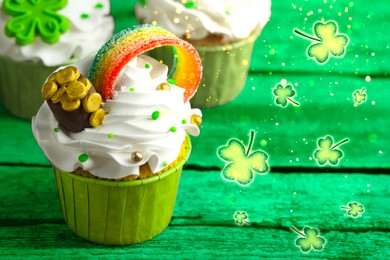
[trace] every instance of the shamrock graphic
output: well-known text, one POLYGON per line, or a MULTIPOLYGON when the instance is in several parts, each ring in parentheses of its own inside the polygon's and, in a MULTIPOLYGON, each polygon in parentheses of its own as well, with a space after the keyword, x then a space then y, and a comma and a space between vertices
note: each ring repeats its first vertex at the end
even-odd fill
POLYGON ((246 186, 250 184, 254 179, 254 173, 267 173, 269 168, 268 163, 267 165, 268 155, 264 152, 259 150, 251 153, 250 152, 254 139, 254 131, 250 131, 250 141, 246 152, 243 143, 238 140, 233 138, 229 140, 227 145, 219 147, 217 151, 217 155, 223 160, 229 162, 222 170, 221 174, 224 179, 228 181, 236 182, 240 185, 246 186))
POLYGON ((240 226, 247 225, 249 225, 249 218, 248 214, 244 211, 236 211, 233 216, 236 224, 240 226))
POLYGON ((275 98, 275 103, 280 106, 285 107, 287 106, 290 101, 294 106, 299 106, 299 103, 292 99, 295 95, 296 93, 292 85, 291 84, 287 84, 285 87, 281 84, 277 84, 277 86, 273 89, 273 93, 275 98))
POLYGON ((334 141, 332 137, 330 136, 325 136, 327 137, 318 139, 318 145, 319 149, 315 150, 314 154, 314 158, 317 159, 319 165, 323 165, 327 163, 328 160, 330 162, 329 163, 333 165, 337 165, 339 160, 343 157, 343 153, 340 149, 334 149, 350 140, 346 139, 345 139, 336 144, 333 145, 334 141))
POLYGON ((365 88, 363 88, 363 89, 359 91, 360 90, 356 90, 353 94, 354 100, 356 104, 358 104, 362 103, 366 101, 367 95, 365 92, 365 88))
POLYGON ((359 217, 364 213, 364 206, 361 204, 357 202, 350 202, 349 201, 348 206, 341 206, 340 208, 344 210, 347 210, 347 215, 354 218, 359 217))
POLYGON ((300 249, 303 253, 307 253, 311 251, 312 250, 318 251, 322 251, 324 248, 326 241, 324 237, 320 236, 320 233, 318 229, 306 226, 304 227, 302 231, 299 230, 295 227, 294 226, 290 227, 291 230, 298 234, 298 238, 295 241, 295 245, 300 248, 300 249))
POLYGON ((56 43, 59 39, 60 35, 65 32, 70 28, 70 21, 65 17, 55 12, 65 7, 67 3, 67 0, 32 0, 26 1, 4 0, 3 5, 3 10, 9 15, 13 17, 6 23, 5 32, 8 37, 15 37, 18 44, 23 45, 31 44, 35 39, 36 35, 40 35, 41 39, 45 42, 51 44, 56 43))
POLYGON ((317 21, 313 27, 313 31, 318 38, 306 34, 302 32, 297 29, 294 29, 294 33, 298 35, 316 42, 311 44, 307 50, 307 53, 309 57, 315 58, 317 62, 321 64, 325 63, 328 60, 330 52, 334 57, 341 57, 345 54, 346 50, 346 46, 349 41, 348 37, 343 34, 337 34, 337 24, 333 21, 329 21, 325 23, 317 21))

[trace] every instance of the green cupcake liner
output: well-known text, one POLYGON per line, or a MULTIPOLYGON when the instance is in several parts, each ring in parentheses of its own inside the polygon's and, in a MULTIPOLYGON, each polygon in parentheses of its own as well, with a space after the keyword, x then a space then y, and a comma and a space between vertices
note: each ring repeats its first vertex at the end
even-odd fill
MULTIPOLYGON (((203 75, 197 91, 194 96, 190 101, 191 105, 199 108, 220 106, 229 102, 238 96, 244 88, 246 81, 252 54, 254 43, 260 34, 261 30, 254 33, 248 38, 231 44, 212 46, 202 46, 194 45, 202 60, 203 68, 203 75)), ((149 52, 148 55, 163 61, 170 69, 173 62, 173 52, 171 47, 160 47, 149 52)))
POLYGON ((43 104, 44 100, 41 94, 41 89, 44 82, 47 78, 56 68, 54 67, 48 67, 41 63, 36 63, 28 61, 15 61, 7 57, 0 56, 0 102, 15 116, 26 119, 31 119, 37 112, 40 106, 43 104))
POLYGON ((188 145, 183 159, 174 166, 160 175, 141 180, 129 181, 108 181, 89 178, 63 171, 53 166, 56 183, 62 211, 67 225, 79 236, 85 239, 96 243, 108 245, 125 245, 139 243, 151 239, 161 233, 168 225, 171 219, 174 208, 182 167, 189 157, 191 149, 190 139, 187 135, 186 140, 188 145))

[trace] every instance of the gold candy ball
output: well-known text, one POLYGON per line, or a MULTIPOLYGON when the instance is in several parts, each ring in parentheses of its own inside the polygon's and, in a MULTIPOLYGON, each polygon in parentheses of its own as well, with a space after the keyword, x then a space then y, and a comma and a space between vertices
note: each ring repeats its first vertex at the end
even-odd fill
POLYGON ((191 123, 196 125, 199 126, 202 124, 202 118, 198 115, 193 115, 191 118, 191 123))
POLYGON ((162 83, 156 88, 159 90, 170 90, 170 85, 167 83, 162 83))
POLYGON ((142 161, 143 157, 143 154, 141 152, 137 151, 136 151, 132 153, 131 156, 131 160, 135 162, 139 162, 142 161))

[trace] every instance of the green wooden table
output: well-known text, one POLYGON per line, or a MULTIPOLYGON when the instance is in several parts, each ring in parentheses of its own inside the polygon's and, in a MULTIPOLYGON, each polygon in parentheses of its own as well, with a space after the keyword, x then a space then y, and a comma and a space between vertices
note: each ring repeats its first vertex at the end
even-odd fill
MULTIPOLYGON (((275 0, 273 4, 271 20, 256 43, 247 84, 242 94, 234 101, 219 108, 203 109, 204 119, 199 137, 193 139, 193 153, 182 174, 174 215, 168 228, 153 240, 132 246, 114 247, 97 245, 78 238, 66 225, 61 214, 51 167, 32 136, 30 122, 14 118, 0 105, 0 258, 26 257, 71 258, 193 258, 290 258, 390 259, 390 115, 390 46, 388 30, 390 18, 390 3, 382 0, 363 1, 359 0, 287 1, 275 0), (251 185, 243 186, 225 180, 221 173, 226 163, 217 156, 217 149, 234 137, 247 146, 251 129, 255 134, 252 150, 267 153, 270 171, 265 175, 256 174, 251 185), (311 42, 294 33, 294 28, 313 36, 313 24, 320 21, 334 20, 339 32, 348 36, 349 42, 344 58, 332 57, 324 64, 319 64, 305 53, 311 42), (344 156, 334 165, 319 165, 314 153, 318 148, 318 139, 331 136, 335 142, 348 140, 331 151, 342 150, 344 156), (299 243, 304 227, 316 228, 326 243, 324 247, 303 254, 299 243), (285 107, 276 104, 273 90, 280 83, 290 84, 297 92, 291 99, 300 105, 289 102, 285 107), (364 206, 364 212, 345 209, 352 201, 364 206), (356 91, 367 95, 366 100, 358 104, 354 100, 356 91), (359 214, 355 218, 350 213, 359 214)), ((117 31, 137 23, 133 11, 135 1, 111 0, 117 31)))

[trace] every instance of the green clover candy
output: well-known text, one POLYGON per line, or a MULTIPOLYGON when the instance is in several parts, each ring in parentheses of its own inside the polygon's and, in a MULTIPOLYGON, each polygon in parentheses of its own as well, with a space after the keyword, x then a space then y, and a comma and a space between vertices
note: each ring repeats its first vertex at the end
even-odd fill
POLYGON ((300 248, 300 249, 303 253, 307 253, 312 250, 321 251, 323 250, 325 245, 326 241, 324 237, 320 236, 320 233, 318 229, 309 227, 305 227, 303 228, 303 232, 294 227, 290 228, 299 235, 297 239, 295 241, 295 245, 300 248))
POLYGON ((244 186, 248 185, 253 181, 255 173, 267 173, 269 168, 267 163, 268 155, 262 151, 256 151, 249 153, 253 142, 254 134, 251 130, 251 137, 248 149, 245 151, 244 145, 238 140, 233 138, 229 140, 227 145, 218 148, 217 153, 220 158, 228 162, 228 163, 223 169, 221 174, 224 179, 228 181, 232 181, 244 186))
POLYGON ((299 103, 293 100, 293 96, 294 97, 296 93, 292 85, 288 84, 285 87, 280 84, 276 84, 278 85, 273 89, 273 94, 275 98, 275 103, 280 106, 285 107, 289 104, 287 103, 290 102, 297 106, 299 106, 299 103))
POLYGON ((63 8, 67 5, 67 0, 4 0, 2 7, 5 12, 12 17, 7 21, 5 28, 5 32, 8 37, 15 37, 18 45, 27 45, 33 43, 38 34, 45 43, 52 44, 58 42, 60 35, 66 32, 70 27, 70 21, 65 17, 55 12, 63 8))
POLYGON ((343 152, 338 149, 334 149, 336 148, 342 144, 349 141, 348 139, 345 139, 338 143, 334 145, 333 146, 334 139, 330 136, 325 136, 327 137, 318 139, 318 145, 319 149, 317 149, 314 153, 314 158, 317 159, 319 165, 323 165, 327 163, 329 160, 329 163, 333 165, 337 165, 339 160, 343 157, 343 152))
POLYGON ((308 56, 316 59, 318 63, 325 63, 329 57, 329 53, 336 57, 340 57, 344 55, 346 51, 346 46, 349 40, 347 36, 343 34, 337 34, 337 25, 334 21, 330 21, 326 23, 316 22, 313 27, 313 31, 318 38, 305 34, 296 29, 293 32, 303 37, 318 42, 309 46, 307 50, 308 56))

